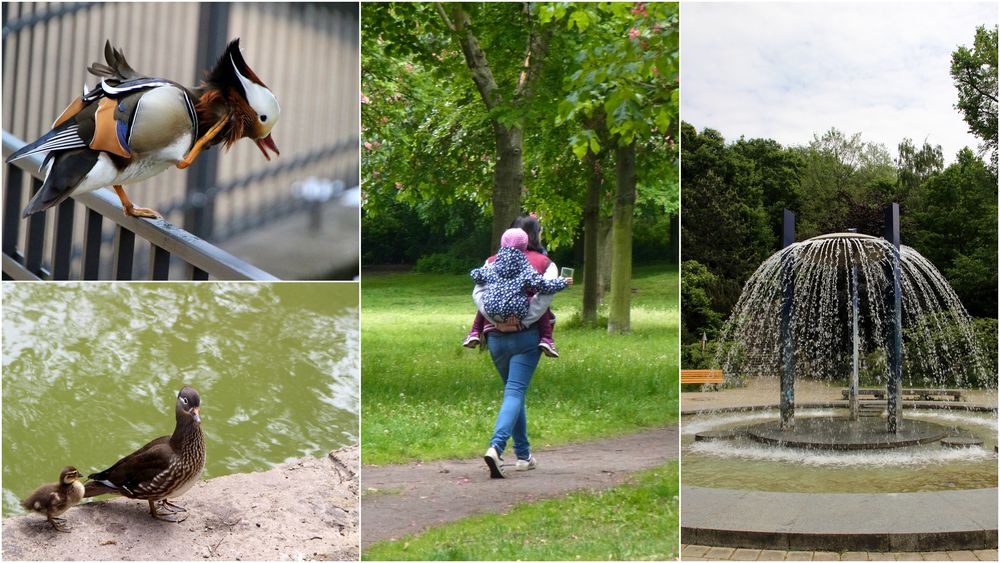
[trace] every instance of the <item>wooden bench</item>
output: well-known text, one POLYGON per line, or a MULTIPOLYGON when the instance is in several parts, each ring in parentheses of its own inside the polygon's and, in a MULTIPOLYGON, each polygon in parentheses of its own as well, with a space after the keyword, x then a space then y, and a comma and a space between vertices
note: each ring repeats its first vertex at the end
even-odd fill
MULTIPOLYGON (((902 394, 904 398, 910 397, 925 400, 931 400, 935 397, 947 397, 955 401, 961 401, 961 390, 949 389, 903 389, 902 394)), ((860 399, 863 396, 872 396, 876 399, 884 399, 886 395, 886 389, 858 389, 858 395, 860 399)), ((849 399, 849 389, 841 389, 843 399, 849 399)))
POLYGON ((702 370, 681 370, 681 384, 720 384, 724 383, 724 376, 722 370, 700 369, 702 370))

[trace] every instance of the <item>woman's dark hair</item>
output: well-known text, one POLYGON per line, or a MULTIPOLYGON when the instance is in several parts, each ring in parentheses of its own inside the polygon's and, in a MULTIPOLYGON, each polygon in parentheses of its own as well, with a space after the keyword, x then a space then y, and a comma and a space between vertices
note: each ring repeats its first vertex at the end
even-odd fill
POLYGON ((546 253, 545 249, 542 245, 540 240, 541 226, 537 218, 528 214, 522 214, 512 221, 510 228, 519 228, 525 231, 528 236, 528 242, 527 249, 544 254, 546 253))

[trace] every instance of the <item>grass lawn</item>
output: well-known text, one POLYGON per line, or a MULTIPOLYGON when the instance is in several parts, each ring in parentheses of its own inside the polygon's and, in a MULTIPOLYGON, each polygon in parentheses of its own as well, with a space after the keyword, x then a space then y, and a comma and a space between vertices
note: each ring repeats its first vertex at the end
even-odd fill
POLYGON ((495 561, 536 560, 673 560, 678 555, 678 474, 677 461, 658 468, 636 474, 629 484, 603 491, 574 493, 566 497, 518 506, 508 514, 476 516, 430 530, 422 534, 374 544, 363 553, 362 560, 491 560, 495 561))
MULTIPOLYGON (((362 462, 379 464, 480 456, 487 446, 502 397, 502 384, 487 354, 460 347, 475 313, 471 297, 472 283, 467 275, 397 274, 363 274, 362 285, 362 462)), ((676 266, 664 265, 635 268, 631 334, 610 336, 601 328, 583 328, 573 320, 583 298, 579 285, 557 294, 552 307, 558 319, 554 336, 561 355, 560 359, 542 358, 527 395, 529 434, 534 447, 593 439, 676 422, 678 409, 678 276, 676 266)))

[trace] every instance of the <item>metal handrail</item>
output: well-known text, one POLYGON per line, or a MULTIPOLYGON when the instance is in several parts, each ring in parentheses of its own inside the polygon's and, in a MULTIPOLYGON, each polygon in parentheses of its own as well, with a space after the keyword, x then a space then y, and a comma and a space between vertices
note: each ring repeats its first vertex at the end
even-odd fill
MULTIPOLYGON (((85 279, 92 279, 98 269, 93 252, 99 253, 101 218, 108 219, 116 225, 115 239, 114 274, 115 279, 130 279, 135 236, 145 240, 152 244, 151 259, 151 272, 154 279, 166 279, 171 255, 188 264, 191 279, 206 279, 210 276, 225 280, 245 280, 274 281, 279 279, 162 219, 137 218, 125 215, 120 201, 105 188, 86 194, 75 194, 70 197, 88 208, 82 275, 85 279)), ((52 274, 41 269, 40 249, 20 255, 15 248, 20 220, 20 198, 18 194, 16 209, 4 209, 3 273, 14 279, 43 279, 50 275, 55 279, 63 279, 68 270, 71 248, 66 239, 70 233, 60 231, 72 230, 72 213, 71 200, 65 200, 56 210, 57 229, 53 262, 66 261, 64 268, 54 263, 52 274), (32 253, 39 257, 32 260, 32 253)), ((12 191, 22 189, 11 173, 13 168, 29 173, 39 186, 44 177, 40 169, 43 162, 39 155, 30 155, 7 165, 7 194, 4 205, 10 207, 12 191)), ((3 130, 3 157, 7 158, 26 143, 3 130)), ((43 233, 45 214, 38 214, 28 219, 29 237, 32 231, 43 233)))

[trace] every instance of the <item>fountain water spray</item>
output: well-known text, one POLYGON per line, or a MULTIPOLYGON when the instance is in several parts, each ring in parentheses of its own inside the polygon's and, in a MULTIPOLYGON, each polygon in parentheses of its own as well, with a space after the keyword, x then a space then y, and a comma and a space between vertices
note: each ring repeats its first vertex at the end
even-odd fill
POLYGON ((899 243, 899 205, 893 204, 887 209, 885 239, 853 232, 824 235, 795 243, 794 213, 784 210, 782 250, 768 258, 751 276, 721 334, 716 361, 728 378, 781 373, 780 429, 790 432, 795 430, 794 380, 806 374, 833 379, 849 374, 850 421, 858 421, 860 374, 863 368, 885 384, 888 415, 884 432, 897 435, 902 425, 901 399, 905 340, 909 371, 921 370, 928 385, 949 379, 961 385, 971 374, 983 379, 986 369, 970 319, 957 296, 938 271, 915 250, 899 243))

